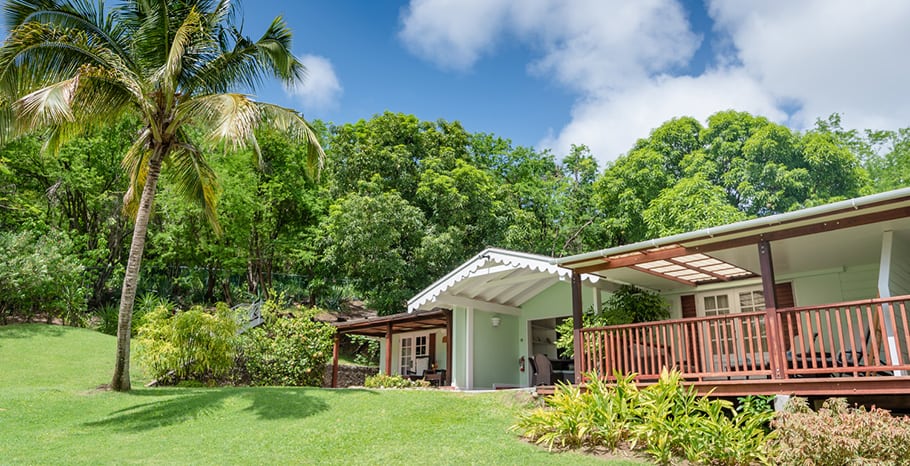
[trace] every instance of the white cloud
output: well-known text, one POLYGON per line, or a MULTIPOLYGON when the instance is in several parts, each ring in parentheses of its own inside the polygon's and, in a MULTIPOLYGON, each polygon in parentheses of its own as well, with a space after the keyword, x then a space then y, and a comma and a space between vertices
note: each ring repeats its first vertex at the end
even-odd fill
POLYGON ((553 148, 557 154, 567 154, 572 143, 588 145, 596 157, 602 161, 614 159, 628 151, 639 138, 646 137, 653 128, 674 117, 691 116, 703 122, 711 115, 719 111, 731 109, 764 115, 773 120, 782 121, 786 119, 786 114, 776 108, 774 99, 768 94, 749 76, 740 70, 733 69, 710 72, 697 77, 675 77, 664 75, 642 81, 639 86, 627 88, 623 92, 606 94, 577 103, 572 110, 572 121, 555 137, 549 137, 540 142, 540 146, 553 148))
POLYGON ((307 69, 306 79, 301 83, 287 89, 288 94, 299 98, 304 106, 304 111, 308 111, 329 109, 335 106, 343 91, 342 87, 329 60, 323 57, 314 55, 304 55, 298 58, 307 69))
POLYGON ((445 69, 464 70, 470 68, 484 52, 490 50, 501 28, 509 2, 501 0, 412 0, 410 6, 402 12, 403 27, 399 35, 411 52, 420 57, 435 63, 445 69))
POLYGON ((909 126, 910 96, 904 89, 910 75, 910 60, 904 60, 903 45, 910 43, 910 3, 885 0, 824 0, 745 2, 734 0, 709 0, 708 11, 725 46, 715 65, 697 76, 682 76, 678 70, 690 62, 702 39, 692 31, 684 10, 676 0, 579 0, 571 2, 556 0, 414 0, 403 13, 400 38, 414 54, 448 69, 466 70, 486 55, 494 54, 499 40, 518 40, 541 55, 527 66, 532 74, 548 76, 578 94, 569 123, 554 136, 546 136, 540 144, 566 154, 571 143, 588 145, 601 160, 610 160, 627 151, 636 140, 670 118, 687 115, 703 120, 712 113, 729 108, 751 112, 802 129, 834 112, 843 113, 845 125, 860 128, 893 128, 909 126), (797 107, 794 116, 785 112, 797 107))
POLYGON ((910 94, 905 91, 907 81, 910 76, 910 61, 906 60, 904 49, 910 42, 910 2, 882 0, 855 1, 849 0, 776 1, 751 4, 746 8, 741 2, 726 0, 713 0, 708 8, 718 28, 730 36, 745 70, 757 79, 763 87, 778 97, 794 100, 802 104, 802 109, 792 120, 797 126, 810 126, 817 117, 824 117, 834 112, 843 113, 845 123, 861 128, 894 128, 907 125, 910 120, 910 94))

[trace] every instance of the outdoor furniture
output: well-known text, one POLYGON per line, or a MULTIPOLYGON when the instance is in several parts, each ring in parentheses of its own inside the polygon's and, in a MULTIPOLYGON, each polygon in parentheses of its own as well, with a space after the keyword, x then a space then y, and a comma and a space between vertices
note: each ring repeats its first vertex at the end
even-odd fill
POLYGON ((423 379, 428 381, 432 385, 438 387, 444 383, 446 379, 446 369, 438 369, 434 371, 424 371, 423 379))
POLYGON ((546 355, 538 353, 534 355, 533 361, 536 367, 534 381, 534 385, 553 385, 553 374, 552 363, 546 355))
POLYGON ((554 382, 574 383, 574 360, 559 359, 555 361, 551 360, 552 370, 552 378, 554 382))

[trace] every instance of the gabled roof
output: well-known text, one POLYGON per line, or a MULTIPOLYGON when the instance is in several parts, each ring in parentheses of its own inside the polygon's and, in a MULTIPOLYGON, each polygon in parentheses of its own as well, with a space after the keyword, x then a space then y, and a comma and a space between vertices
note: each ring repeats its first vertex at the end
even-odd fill
MULTIPOLYGON (((556 282, 570 279, 572 271, 552 264, 552 257, 494 248, 487 248, 423 290, 408 301, 408 313, 439 307, 466 306, 506 313, 517 313, 520 306, 556 282)), ((594 287, 608 287, 606 280, 596 275, 583 274, 581 279, 594 287)))

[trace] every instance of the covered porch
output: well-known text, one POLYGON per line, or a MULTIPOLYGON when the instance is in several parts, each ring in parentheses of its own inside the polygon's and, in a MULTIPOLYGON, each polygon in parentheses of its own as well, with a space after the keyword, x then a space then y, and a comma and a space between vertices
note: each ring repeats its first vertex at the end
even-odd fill
MULTIPOLYGON (((735 396, 754 394, 837 395, 901 394, 910 392, 910 217, 910 190, 904 189, 856 199, 556 260, 557 265, 571 269, 574 277, 583 272, 657 291, 671 303, 672 320, 606 327, 574 329, 576 381, 588 372, 606 380, 614 380, 614 374, 636 372, 641 385, 655 382, 662 368, 675 368, 702 393, 735 396)), ((575 322, 581 322, 580 286, 573 278, 572 311, 575 322)))
POLYGON ((336 331, 333 349, 332 376, 332 389, 337 387, 338 360, 341 335, 350 334, 381 338, 384 344, 380 357, 382 373, 389 375, 394 374, 424 378, 439 387, 451 385, 452 349, 452 339, 447 336, 452 335, 452 311, 443 309, 435 309, 411 314, 399 314, 335 323, 336 331), (404 341, 411 348, 404 351, 400 349, 404 341), (398 360, 392 357, 397 353, 398 360), (392 351, 397 347, 399 351, 392 351))

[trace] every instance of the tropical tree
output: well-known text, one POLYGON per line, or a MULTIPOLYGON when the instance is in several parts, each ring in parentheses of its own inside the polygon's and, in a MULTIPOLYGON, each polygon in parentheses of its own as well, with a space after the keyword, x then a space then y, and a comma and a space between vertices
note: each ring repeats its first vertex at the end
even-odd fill
POLYGON ((267 77, 276 77, 290 85, 303 79, 306 70, 291 52, 291 32, 278 16, 258 40, 249 39, 235 22, 237 3, 226 0, 128 0, 107 11, 104 3, 79 0, 16 0, 5 3, 4 12, 8 34, 0 53, 0 138, 40 130, 46 131, 45 150, 54 151, 69 138, 90 127, 109 124, 125 114, 135 114, 143 125, 121 162, 131 181, 124 200, 126 210, 134 217, 134 229, 120 300, 116 362, 111 388, 120 391, 130 390, 129 366, 131 318, 148 224, 162 166, 167 166, 179 190, 201 203, 216 232, 219 228, 215 217, 218 188, 214 173, 205 160, 203 144, 233 149, 249 145, 258 153, 254 130, 260 123, 297 131, 298 140, 305 142, 311 171, 321 164, 323 153, 314 133, 298 112, 253 100, 249 95, 267 77), (194 127, 204 138, 192 137, 194 127))

